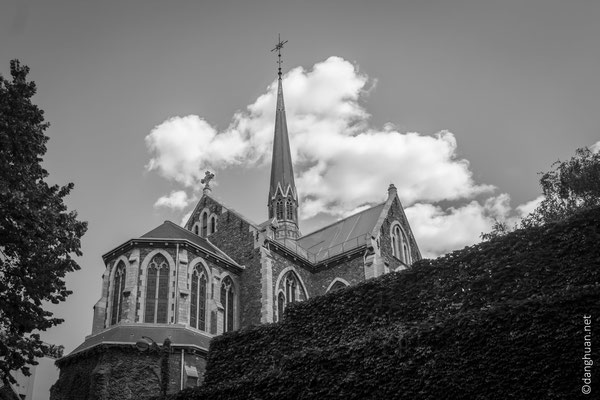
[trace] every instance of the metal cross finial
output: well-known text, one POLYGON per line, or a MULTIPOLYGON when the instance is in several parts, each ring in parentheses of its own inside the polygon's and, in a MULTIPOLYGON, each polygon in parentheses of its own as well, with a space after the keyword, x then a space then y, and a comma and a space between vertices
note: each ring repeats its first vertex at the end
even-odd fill
POLYGON ((279 64, 278 73, 278 74, 280 78, 282 74, 281 69, 282 60, 281 59, 281 50, 288 41, 287 40, 282 42, 279 34, 278 38, 278 42, 275 47, 270 51, 277 51, 278 59, 277 63, 279 64))
POLYGON ((210 191, 210 182, 215 176, 214 174, 209 171, 205 171, 205 176, 201 181, 202 184, 205 184, 204 189, 204 191, 210 191))

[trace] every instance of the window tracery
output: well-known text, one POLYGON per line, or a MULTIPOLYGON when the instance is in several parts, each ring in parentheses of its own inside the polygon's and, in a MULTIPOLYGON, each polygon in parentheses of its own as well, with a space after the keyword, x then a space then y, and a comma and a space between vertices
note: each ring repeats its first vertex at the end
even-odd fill
POLYGON ((392 255, 408 265, 411 263, 410 250, 406 234, 404 232, 399 223, 394 223, 391 230, 392 251, 392 255))
POLYGON ((284 204, 282 200, 283 199, 278 199, 276 203, 276 216, 277 220, 283 220, 284 212, 284 204))
POLYGON ((150 262, 147 269, 146 294, 145 303, 144 322, 157 323, 167 323, 168 316, 169 276, 169 265, 164 255, 159 253, 154 256, 150 262))
POLYGON ((207 278, 204 270, 199 271, 197 267, 192 274, 190 304, 190 326, 200 330, 206 331, 206 313, 207 291, 207 278))
POLYGON ((234 312, 234 291, 233 282, 231 278, 228 276, 223 279, 221 286, 221 290, 220 297, 221 303, 224 308, 223 328, 223 332, 228 332, 233 330, 234 324, 233 316, 234 312))
POLYGON ((120 261, 117 265, 113 280, 113 294, 112 298, 111 321, 111 325, 118 323, 121 319, 122 315, 123 297, 123 293, 125 286, 126 271, 124 262, 120 261))

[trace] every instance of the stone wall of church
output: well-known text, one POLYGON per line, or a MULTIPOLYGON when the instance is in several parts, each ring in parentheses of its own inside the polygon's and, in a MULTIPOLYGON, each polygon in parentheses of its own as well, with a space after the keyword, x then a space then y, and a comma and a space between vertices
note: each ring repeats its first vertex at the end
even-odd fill
POLYGON ((238 327, 259 324, 261 319, 261 278, 260 247, 257 242, 256 228, 236 213, 224 208, 209 197, 204 196, 197 211, 201 212, 205 207, 215 213, 219 212, 217 220, 217 230, 207 239, 239 264, 245 267, 237 287, 238 293, 238 327))
POLYGON ((350 285, 354 285, 365 280, 364 271, 364 259, 362 253, 357 254, 352 258, 331 267, 325 268, 318 272, 314 273, 303 268, 293 261, 273 250, 269 253, 272 260, 273 312, 273 321, 277 321, 278 309, 277 298, 279 290, 283 288, 282 283, 283 276, 290 270, 293 270, 301 280, 308 293, 308 299, 326 293, 327 289, 337 277, 346 282, 350 285))
POLYGON ((355 285, 365 280, 364 265, 364 253, 359 253, 352 258, 345 261, 332 267, 323 269, 313 275, 313 288, 315 295, 320 295, 325 294, 327 289, 336 278, 340 278, 349 283, 349 285, 355 285))
MULTIPOLYGON (((278 281, 281 281, 283 275, 289 270, 293 270, 301 280, 305 287, 307 292, 308 298, 315 297, 315 291, 313 287, 313 279, 312 274, 297 264, 273 250, 271 250, 272 265, 273 277, 272 281, 273 289, 273 294, 274 304, 276 304, 278 292, 281 287, 277 287, 278 281)), ((274 308, 274 315, 277 315, 276 305, 274 308)), ((301 300, 305 300, 302 297, 301 300)))

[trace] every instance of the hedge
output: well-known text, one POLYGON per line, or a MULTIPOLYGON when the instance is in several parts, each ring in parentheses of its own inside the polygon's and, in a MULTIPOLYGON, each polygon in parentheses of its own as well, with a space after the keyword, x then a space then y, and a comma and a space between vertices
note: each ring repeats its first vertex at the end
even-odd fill
POLYGON ((305 399, 350 398, 573 398, 581 389, 583 342, 583 314, 600 315, 600 208, 578 214, 568 220, 538 228, 517 231, 503 237, 458 251, 436 260, 421 260, 411 270, 389 275, 288 307, 283 323, 260 326, 224 335, 211 341, 204 387, 181 392, 172 399, 301 398, 305 399))

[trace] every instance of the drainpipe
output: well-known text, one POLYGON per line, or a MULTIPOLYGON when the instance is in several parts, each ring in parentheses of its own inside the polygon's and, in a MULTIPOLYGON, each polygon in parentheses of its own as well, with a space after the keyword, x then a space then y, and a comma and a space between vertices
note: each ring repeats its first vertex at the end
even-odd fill
POLYGON ((175 295, 175 302, 174 319, 174 323, 177 324, 178 322, 179 311, 178 306, 180 294, 179 293, 179 256, 180 258, 179 251, 179 243, 177 243, 176 246, 176 261, 175 265, 176 269, 175 295))
POLYGON ((184 359, 184 350, 182 347, 181 352, 181 367, 180 386, 180 390, 183 390, 184 388, 184 364, 185 366, 184 359))

